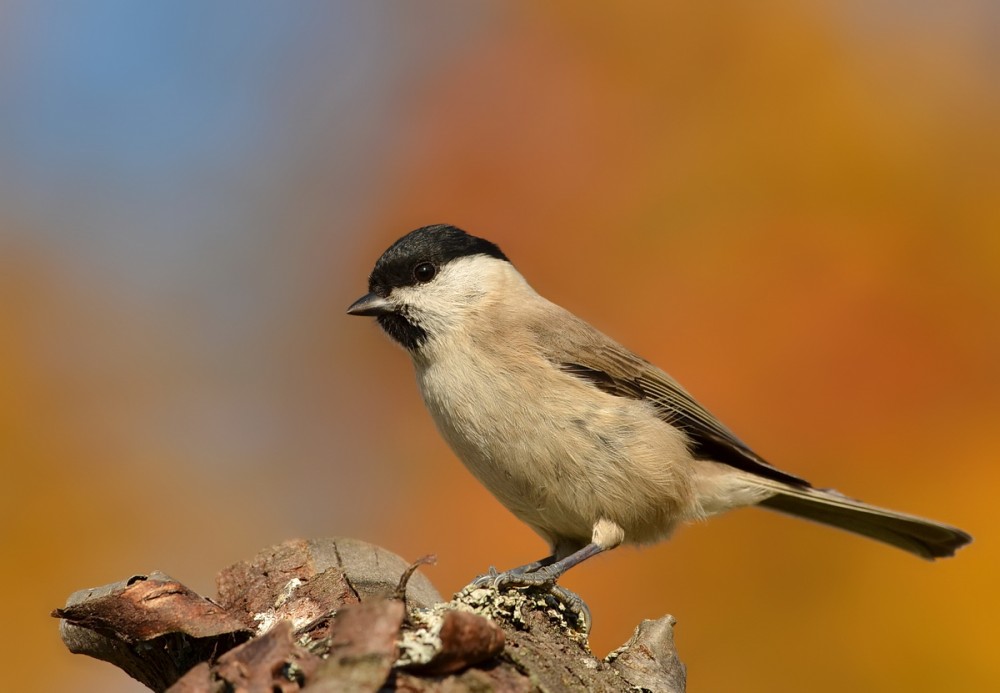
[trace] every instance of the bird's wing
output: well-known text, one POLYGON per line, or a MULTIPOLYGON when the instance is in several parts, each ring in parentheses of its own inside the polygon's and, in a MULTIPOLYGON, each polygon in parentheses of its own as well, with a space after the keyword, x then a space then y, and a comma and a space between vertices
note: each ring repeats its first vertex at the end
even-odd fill
POLYGON ((668 374, 635 354, 580 319, 566 312, 567 320, 540 319, 531 323, 536 343, 548 360, 561 369, 611 395, 650 402, 663 421, 682 430, 690 439, 692 453, 697 457, 727 464, 738 469, 795 486, 810 486, 805 480, 775 468, 755 453, 687 392, 668 374))

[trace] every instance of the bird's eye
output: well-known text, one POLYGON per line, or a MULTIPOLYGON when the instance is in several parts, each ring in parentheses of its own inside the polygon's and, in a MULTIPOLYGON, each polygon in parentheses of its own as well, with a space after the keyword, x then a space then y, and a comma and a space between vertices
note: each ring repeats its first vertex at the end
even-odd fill
POLYGON ((413 276, 418 282, 425 283, 433 279, 437 272, 437 268, 433 263, 427 262, 421 262, 414 267, 413 272, 413 276))

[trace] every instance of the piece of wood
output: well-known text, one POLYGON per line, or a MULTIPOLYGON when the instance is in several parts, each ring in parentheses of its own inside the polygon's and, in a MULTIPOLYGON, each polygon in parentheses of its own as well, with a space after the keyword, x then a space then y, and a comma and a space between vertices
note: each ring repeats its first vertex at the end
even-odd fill
POLYGON ((62 639, 71 652, 89 655, 112 663, 153 690, 163 690, 195 665, 211 657, 215 651, 228 649, 248 639, 253 634, 242 622, 216 604, 196 594, 165 574, 155 572, 148 575, 136 575, 119 582, 92 589, 78 591, 70 596, 65 607, 54 611, 53 615, 62 619, 60 627, 62 639))
POLYGON ((360 693, 385 690, 453 692, 490 690, 498 692, 557 691, 613 692, 643 690, 684 693, 685 671, 674 649, 672 616, 641 623, 630 641, 602 661, 592 656, 579 620, 545 589, 470 590, 445 603, 420 571, 386 550, 353 539, 336 539, 290 540, 223 570, 218 577, 218 599, 203 598, 163 573, 138 576, 100 588, 73 593, 65 608, 55 610, 67 648, 115 664, 153 690, 174 693, 341 691, 360 693))

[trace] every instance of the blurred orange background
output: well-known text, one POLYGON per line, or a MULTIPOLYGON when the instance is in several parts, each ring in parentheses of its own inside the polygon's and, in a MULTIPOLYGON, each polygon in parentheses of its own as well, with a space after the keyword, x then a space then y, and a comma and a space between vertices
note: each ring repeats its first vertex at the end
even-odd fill
POLYGON ((590 645, 600 655, 623 643, 640 620, 671 613, 692 691, 986 690, 1000 681, 994 629, 1000 561, 996 543, 1000 392, 1000 112, 994 3, 786 2, 584 4, 571 2, 267 3, 96 2, 75 7, 17 0, 0 5, 0 419, 2 574, 7 611, 0 649, 8 676, 39 691, 137 691, 141 688, 111 666, 66 653, 49 613, 73 591, 159 568, 208 595, 218 570, 286 537, 348 535, 376 542, 410 559, 436 552, 439 563, 425 571, 444 594, 456 590, 491 564, 505 569, 543 556, 546 546, 479 487, 439 439, 419 400, 408 359, 369 322, 344 315, 382 249, 412 227, 447 221, 497 242, 536 288, 672 373, 749 444, 777 466, 862 499, 957 524, 977 537, 956 559, 930 564, 868 541, 761 511, 746 509, 682 531, 662 546, 614 551, 572 571, 563 582, 590 603, 595 623, 590 645))

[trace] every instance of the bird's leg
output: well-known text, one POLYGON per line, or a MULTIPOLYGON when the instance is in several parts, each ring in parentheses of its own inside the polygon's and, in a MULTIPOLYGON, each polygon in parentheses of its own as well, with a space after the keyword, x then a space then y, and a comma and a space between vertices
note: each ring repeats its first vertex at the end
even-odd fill
POLYGON ((568 570, 587 559, 602 552, 606 549, 595 543, 591 543, 558 561, 552 556, 534 563, 497 574, 492 577, 492 586, 496 587, 509 586, 551 586, 568 570))
POLYGON ((595 543, 591 543, 558 561, 554 555, 498 574, 492 566, 488 574, 477 577, 462 593, 481 588, 492 588, 498 590, 505 587, 543 587, 565 606, 566 610, 574 615, 582 625, 583 632, 589 632, 592 620, 589 609, 580 597, 571 591, 556 584, 556 580, 569 569, 587 559, 602 552, 606 549, 595 543))
POLYGON ((494 566, 490 566, 487 573, 479 576, 473 580, 469 587, 475 588, 496 586, 496 580, 502 576, 510 576, 515 577, 536 571, 540 568, 553 564, 556 560, 555 554, 546 557, 518 567, 507 570, 502 573, 498 573, 494 566))

